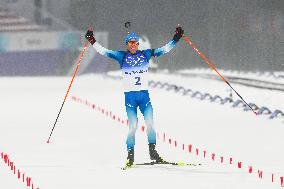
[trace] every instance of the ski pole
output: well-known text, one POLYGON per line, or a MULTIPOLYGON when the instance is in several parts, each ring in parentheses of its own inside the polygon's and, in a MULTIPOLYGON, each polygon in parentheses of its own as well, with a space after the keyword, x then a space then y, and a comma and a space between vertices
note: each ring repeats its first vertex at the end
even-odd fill
POLYGON ((66 93, 62 104, 56 119, 50 134, 48 139, 47 142, 48 144, 50 141, 50 139, 57 122, 61 112, 65 103, 70 90, 75 77, 81 63, 83 57, 88 46, 89 42, 87 40, 84 45, 84 47, 80 55, 77 65, 75 70, 71 81, 69 85, 68 89, 66 93))
POLYGON ((227 85, 233 90, 246 105, 252 110, 255 115, 257 115, 257 114, 253 109, 242 97, 231 85, 226 79, 222 76, 214 65, 214 64, 209 61, 209 59, 207 59, 205 55, 200 52, 190 39, 190 38, 184 35, 183 36, 183 40, 184 38, 185 42, 189 44, 200 56, 208 65, 208 66, 214 70, 227 85))

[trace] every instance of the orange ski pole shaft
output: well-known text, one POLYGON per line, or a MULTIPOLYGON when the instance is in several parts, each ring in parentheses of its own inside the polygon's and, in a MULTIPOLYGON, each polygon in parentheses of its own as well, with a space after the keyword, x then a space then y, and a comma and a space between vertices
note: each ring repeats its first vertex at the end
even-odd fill
POLYGON ((78 62, 70 83, 68 89, 66 93, 62 104, 56 119, 50 134, 48 139, 47 142, 48 144, 50 141, 50 139, 55 127, 61 112, 65 103, 69 93, 75 77, 78 71, 80 65, 82 61, 84 55, 89 43, 87 40, 84 45, 84 47, 82 51, 78 60, 78 62))
POLYGON ((252 110, 255 115, 257 115, 257 114, 253 109, 242 97, 230 84, 219 72, 213 63, 211 63, 207 57, 202 53, 200 52, 196 46, 190 39, 190 38, 184 35, 183 34, 183 38, 187 44, 189 44, 200 56, 212 70, 214 70, 225 83, 233 90, 246 105, 252 110))

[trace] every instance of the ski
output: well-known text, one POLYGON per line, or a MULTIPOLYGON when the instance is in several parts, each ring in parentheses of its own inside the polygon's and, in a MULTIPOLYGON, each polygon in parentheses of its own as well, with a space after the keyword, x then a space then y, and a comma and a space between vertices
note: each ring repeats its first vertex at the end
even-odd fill
POLYGON ((184 166, 199 166, 202 164, 200 163, 194 163, 178 162, 170 162, 166 161, 162 162, 156 162, 152 161, 154 162, 149 162, 139 163, 133 164, 136 165, 170 165, 183 167, 184 166))
POLYGON ((125 166, 120 169, 125 170, 132 168, 133 166, 134 165, 130 166, 127 165, 125 166))
POLYGON ((147 162, 139 163, 135 163, 132 165, 131 166, 127 165, 126 166, 121 168, 122 170, 126 170, 134 167, 140 166, 144 166, 159 165, 169 165, 181 167, 199 166, 203 165, 200 163, 194 163, 178 162, 170 162, 166 161, 162 162, 158 162, 152 161, 154 162, 147 162))

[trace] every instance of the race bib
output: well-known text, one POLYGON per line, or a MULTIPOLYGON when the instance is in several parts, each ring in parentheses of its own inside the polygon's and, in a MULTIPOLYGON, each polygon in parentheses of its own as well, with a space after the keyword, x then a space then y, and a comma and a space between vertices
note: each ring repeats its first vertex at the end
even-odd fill
POLYGON ((148 79, 147 77, 148 69, 145 68, 138 71, 135 70, 131 70, 123 71, 123 81, 125 92, 131 91, 135 91, 146 90, 148 89, 148 79))
POLYGON ((131 91, 135 91, 146 90, 148 89, 148 77, 147 79, 149 64, 145 55, 140 51, 137 52, 139 53, 133 54, 129 53, 125 56, 122 67, 123 79, 124 86, 125 90, 125 92, 131 91))

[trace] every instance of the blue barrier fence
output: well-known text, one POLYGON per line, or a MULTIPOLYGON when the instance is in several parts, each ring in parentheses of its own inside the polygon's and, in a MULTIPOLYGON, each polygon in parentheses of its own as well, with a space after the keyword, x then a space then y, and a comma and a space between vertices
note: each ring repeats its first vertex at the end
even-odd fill
MULTIPOLYGON (((170 84, 166 82, 156 81, 151 80, 150 82, 149 80, 149 86, 153 88, 157 88, 164 89, 167 91, 173 91, 177 93, 181 93, 183 96, 187 96, 201 100, 209 100, 209 102, 214 102, 218 103, 222 105, 231 103, 233 108, 237 108, 237 107, 241 108, 245 111, 250 111, 250 109, 243 101, 238 99, 234 101, 231 97, 226 97, 222 98, 221 96, 217 95, 212 95, 209 93, 203 93, 197 90, 198 91, 194 91, 191 89, 187 89, 181 86, 176 85, 174 84, 170 84)), ((258 115, 269 115, 269 119, 273 119, 279 117, 284 117, 284 113, 280 110, 277 109, 273 111, 268 108, 264 106, 259 107, 259 106, 253 103, 249 103, 250 106, 256 111, 258 115)))
MULTIPOLYGON (((185 97, 187 96, 201 100, 207 100, 211 102, 219 103, 220 105, 231 104, 232 108, 242 108, 243 111, 251 111, 249 107, 241 100, 238 99, 234 101, 232 98, 228 97, 222 97, 218 95, 213 95, 209 93, 206 92, 204 93, 197 90, 195 91, 191 89, 176 85, 177 84, 171 84, 166 82, 150 80, 148 84, 150 87, 154 88, 163 89, 167 91, 172 91, 176 93, 180 93, 181 95, 185 97)), ((277 110, 271 110, 267 107, 263 106, 259 106, 254 103, 249 103, 250 106, 256 111, 258 115, 269 115, 268 119, 282 118, 284 117, 284 113, 280 110, 276 109, 277 110)), ((112 79, 121 79, 121 77, 119 76, 112 76, 108 75, 106 76, 112 79)))

